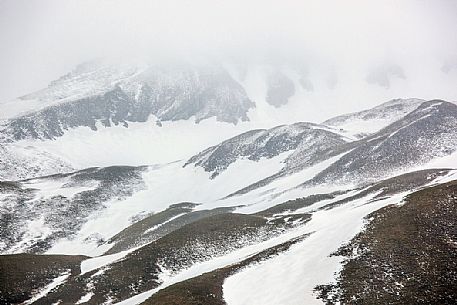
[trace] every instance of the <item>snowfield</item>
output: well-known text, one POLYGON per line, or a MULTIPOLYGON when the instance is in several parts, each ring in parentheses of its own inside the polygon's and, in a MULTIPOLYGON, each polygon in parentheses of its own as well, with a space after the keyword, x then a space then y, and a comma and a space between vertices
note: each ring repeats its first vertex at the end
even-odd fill
POLYGON ((81 169, 94 166, 129 165, 136 166, 152 164, 163 164, 186 159, 206 148, 216 144, 225 139, 250 129, 253 126, 249 123, 240 123, 235 126, 229 123, 218 122, 214 119, 209 119, 196 124, 191 120, 168 122, 163 122, 161 127, 156 125, 155 120, 152 118, 144 123, 129 123, 128 128, 121 126, 105 127, 99 124, 96 132, 86 127, 80 127, 69 130, 63 136, 51 141, 33 140, 22 140, 16 143, 21 147, 33 147, 37 149, 57 156, 77 169, 81 169), (180 143, 179 149, 175 143, 180 143))
MULTIPOLYGON (((188 166, 183 168, 183 162, 176 162, 165 165, 151 167, 143 176, 146 186, 144 190, 137 192, 132 196, 122 200, 114 200, 107 203, 105 209, 91 216, 81 229, 76 237, 69 240, 64 239, 56 243, 47 253, 52 254, 82 254, 92 256, 100 255, 110 248, 110 244, 105 244, 99 247, 95 242, 88 242, 87 238, 95 234, 106 240, 118 233, 131 224, 132 217, 143 214, 156 213, 164 210, 172 204, 183 202, 191 202, 198 203, 197 210, 221 207, 238 206, 242 203, 249 205, 254 204, 253 200, 257 200, 257 195, 237 197, 230 199, 221 199, 247 185, 278 172, 283 166, 282 161, 290 154, 287 152, 270 159, 261 159, 260 161, 240 160, 234 163, 216 179, 209 179, 209 174, 200 167, 188 166), (111 225, 114 221, 116 226, 111 225)), ((302 173, 300 179, 311 179, 316 172, 311 170, 306 173, 302 173)), ((266 206, 257 206, 256 209, 263 208, 266 206)))

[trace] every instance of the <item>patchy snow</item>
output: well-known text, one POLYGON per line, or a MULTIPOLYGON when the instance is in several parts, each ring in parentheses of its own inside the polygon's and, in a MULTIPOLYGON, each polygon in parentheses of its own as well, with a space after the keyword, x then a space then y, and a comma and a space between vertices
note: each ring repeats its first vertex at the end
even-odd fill
POLYGON ((300 187, 301 184, 309 180, 326 168, 341 158, 346 153, 344 153, 292 174, 279 178, 264 186, 251 191, 245 194, 224 199, 214 202, 205 203, 197 208, 205 208, 219 206, 236 206, 243 205, 235 211, 241 213, 254 213, 268 208, 285 201, 319 193, 330 193, 337 190, 346 189, 351 189, 353 185, 342 186, 325 185, 307 188, 300 187))
POLYGON ((303 241, 291 247, 288 251, 268 260, 248 267, 226 279, 223 286, 224 298, 228 305, 247 304, 253 305, 258 304, 322 304, 321 300, 317 300, 313 290, 318 284, 326 284, 333 281, 336 273, 341 269, 342 257, 328 256, 352 238, 364 227, 364 216, 386 205, 399 202, 407 193, 369 203, 376 194, 372 194, 368 196, 329 210, 324 210, 313 213, 311 221, 304 226, 308 232, 315 232, 303 241))
MULTIPOLYGON (((245 213, 254 213, 286 201, 319 193, 328 193, 339 190, 351 190, 354 185, 322 185, 306 188, 298 187, 303 183, 311 179, 317 174, 341 158, 343 154, 329 159, 310 167, 286 176, 281 177, 266 185, 241 195, 226 198, 226 196, 260 180, 275 174, 283 168, 285 159, 289 156, 290 152, 286 152, 270 159, 262 158, 258 161, 240 159, 233 163, 224 171, 214 179, 209 179, 211 173, 205 172, 203 168, 190 165, 183 168, 184 160, 163 165, 151 166, 149 170, 142 175, 147 188, 135 193, 130 197, 120 200, 116 198, 105 203, 105 208, 90 215, 86 222, 78 233, 70 239, 64 239, 57 241, 47 253, 58 254, 82 254, 92 256, 99 256, 111 248, 110 244, 99 245, 98 241, 107 240, 130 225, 132 217, 146 213, 163 211, 172 204, 183 202, 190 202, 199 203, 198 210, 232 206, 237 208, 236 212, 245 213), (95 234, 99 237, 97 240, 89 238, 95 234)), ((37 194, 41 196, 51 196, 59 194, 65 196, 71 196, 79 192, 96 186, 91 184, 80 188, 62 188, 64 182, 35 179, 27 182, 27 186, 38 189, 37 194)), ((448 168, 450 163, 456 160, 455 154, 447 158, 448 168)), ((45 233, 37 221, 34 231, 45 233)), ((32 241, 35 236, 29 236, 24 242, 32 241)), ((18 251, 17 246, 14 251, 18 251)))
POLYGON ((2 254, 10 254, 21 253, 31 245, 32 245, 37 241, 42 240, 49 236, 53 233, 52 229, 48 227, 45 223, 44 215, 26 223, 27 229, 24 230, 25 233, 21 236, 20 242, 16 244, 2 254))
MULTIPOLYGON (((410 126, 416 123, 421 120, 426 119, 426 118, 431 116, 431 114, 426 114, 425 116, 421 117, 418 119, 411 122, 406 125, 399 128, 389 135, 386 139, 387 141, 387 139, 392 137, 399 132, 404 129, 405 129, 410 126)), ((426 107, 429 108, 431 107, 426 107)))
MULTIPOLYGON (((197 210, 231 206, 239 213, 254 213, 292 199, 319 193, 328 193, 338 190, 350 190, 353 186, 327 185, 305 188, 299 187, 343 156, 334 157, 313 166, 275 180, 269 184, 241 195, 225 198, 230 194, 280 171, 291 151, 272 158, 255 161, 240 159, 230 165, 213 180, 203 168, 190 165, 183 168, 185 160, 199 152, 226 139, 255 128, 267 128, 320 115, 320 107, 345 107, 337 101, 353 99, 353 88, 366 88, 365 83, 352 82, 348 87, 344 82, 333 88, 327 88, 329 75, 313 75, 312 91, 300 85, 303 75, 288 68, 282 71, 294 84, 295 93, 286 105, 278 108, 267 103, 267 76, 271 67, 256 66, 247 68, 245 77, 233 76, 243 85, 248 95, 257 105, 248 112, 250 120, 236 125, 220 122, 213 118, 195 124, 193 119, 162 123, 162 127, 157 126, 154 117, 143 123, 129 123, 128 129, 122 126, 104 127, 98 123, 96 132, 85 126, 68 130, 55 140, 23 140, 3 146, 2 155, 7 156, 6 164, 14 164, 10 167, 13 173, 17 164, 22 164, 25 172, 53 173, 96 166, 163 164, 151 167, 143 176, 146 188, 125 199, 114 198, 105 204, 105 208, 92 213, 75 237, 58 241, 47 253, 81 254, 98 256, 81 262, 81 274, 99 269, 98 274, 111 264, 122 259, 137 248, 110 255, 99 256, 113 246, 109 244, 98 245, 101 240, 107 240, 131 224, 132 217, 146 213, 162 211, 173 204, 185 201, 199 203, 197 210), (318 100, 332 101, 332 103, 317 103, 318 100), (97 241, 88 237, 98 235, 97 241)), ((278 256, 250 267, 228 278, 224 284, 224 296, 229 304, 306 304, 319 303, 313 294, 314 286, 330 282, 340 267, 341 258, 328 256, 363 228, 363 216, 390 203, 400 202, 405 193, 369 203, 376 193, 329 210, 316 210, 324 205, 354 195, 356 190, 346 194, 300 209, 295 213, 312 213, 311 221, 290 232, 274 238, 195 265, 176 274, 164 272, 161 276, 163 283, 160 287, 131 298, 120 304, 136 304, 146 299, 157 291, 178 282, 244 259, 265 249, 304 234, 312 233, 308 238, 278 256)), ((56 81, 47 88, 17 100, 1 104, 4 111, 0 114, 0 119, 9 118, 55 104, 105 92, 120 82, 138 97, 140 88, 136 82, 124 82, 136 77, 144 71, 142 67, 130 66, 93 68, 89 65, 56 81)), ((374 133, 417 108, 423 100, 412 99, 392 101, 369 110, 338 117, 312 127, 331 131, 340 135, 347 141, 354 141, 363 134, 374 133), (389 107, 396 104, 405 104, 404 108, 389 107)), ((35 179, 24 182, 24 187, 36 189, 36 200, 60 195, 69 198, 78 193, 96 188, 97 182, 87 181, 85 185, 66 187, 66 180, 35 179)), ((29 244, 53 233, 41 216, 26 223, 27 232, 10 252, 19 252, 29 244)), ((457 153, 434 160, 421 168, 456 167, 457 153)), ((63 283, 70 276, 66 273, 58 277, 25 304, 32 303, 63 283)), ((431 183, 442 182, 457 178, 456 170, 431 183)), ((90 292, 80 298, 79 303, 89 302, 94 293, 90 292)), ((369 88, 373 93, 365 95, 368 100, 380 100, 372 97, 379 93, 369 88)))
POLYGON ((445 156, 435 158, 428 162, 424 164, 414 167, 408 168, 408 171, 402 171, 395 174, 402 174, 406 172, 412 172, 421 170, 432 169, 452 169, 447 175, 443 176, 431 181, 430 185, 432 185, 449 182, 453 180, 457 180, 457 151, 445 156))
POLYGON ((24 305, 31 304, 40 299, 46 296, 50 291, 64 283, 69 276, 70 276, 70 272, 68 271, 63 274, 57 277, 49 284, 40 291, 30 299, 26 301, 23 303, 24 305))
POLYGON ((29 188, 36 189, 36 199, 43 198, 48 198, 59 195, 64 197, 71 198, 75 195, 82 192, 96 189, 99 183, 96 181, 85 181, 83 186, 71 187, 65 185, 71 181, 70 178, 60 179, 38 179, 28 180, 27 182, 23 183, 24 187, 29 188))
POLYGON ((110 248, 111 244, 105 244, 99 247, 96 241, 88 242, 87 238, 95 233, 105 240, 107 240, 131 224, 131 218, 142 213, 159 212, 164 210, 172 204, 183 202, 189 202, 202 203, 197 209, 212 208, 222 206, 220 204, 238 206, 241 201, 218 202, 218 200, 238 190, 248 184, 256 182, 277 172, 283 167, 283 162, 290 152, 287 152, 270 159, 263 158, 258 161, 243 159, 231 164, 228 169, 214 179, 209 179, 210 173, 205 172, 203 168, 191 166, 183 167, 184 162, 176 162, 160 166, 154 166, 142 175, 146 185, 146 189, 135 193, 131 197, 121 200, 114 199, 105 204, 105 209, 92 214, 76 236, 70 240, 64 239, 57 242, 47 253, 58 254, 82 254, 92 256, 97 256, 102 254, 110 248))
POLYGON ((368 186, 367 188, 359 190, 352 190, 347 192, 332 199, 328 199, 317 202, 314 204, 296 210, 292 213, 298 214, 305 213, 312 213, 325 206, 334 202, 340 201, 356 195, 358 193, 359 193, 363 192, 369 188, 368 186))
POLYGON ((349 132, 340 128, 336 128, 331 126, 328 126, 320 124, 318 125, 312 125, 311 128, 316 129, 320 129, 332 132, 341 136, 344 141, 350 142, 358 140, 358 137, 355 136, 356 133, 352 132, 349 132))
POLYGON ((72 171, 73 167, 67 162, 66 162, 53 152, 44 150, 30 145, 23 145, 16 143, 1 143, 0 148, 0 158, 3 162, 0 163, 0 179, 5 180, 18 180, 43 176, 59 173, 72 171))
POLYGON ((450 181, 457 180, 457 150, 455 152, 449 155, 438 158, 436 158, 425 164, 411 169, 411 171, 414 171, 428 169, 451 169, 448 174, 441 177, 436 178, 435 180, 431 181, 429 185, 433 185, 450 182, 450 181))
POLYGON ((378 119, 373 119, 369 120, 357 119, 350 120, 343 124, 335 126, 339 128, 340 132, 350 137, 355 137, 360 134, 372 134, 378 131, 392 123, 397 119, 391 118, 380 118, 378 119))
MULTIPOLYGON (((229 304, 308 304, 306 300, 315 301, 312 291, 315 285, 333 280, 334 272, 337 271, 342 258, 328 257, 329 254, 338 249, 341 244, 349 240, 363 228, 363 217, 385 205, 400 201, 405 194, 401 194, 391 198, 369 203, 376 193, 329 210, 324 210, 314 213, 311 221, 293 230, 269 240, 234 251, 224 256, 216 257, 211 260, 195 264, 191 267, 174 274, 165 270, 161 275, 162 285, 156 288, 134 296, 117 304, 122 305, 140 304, 158 291, 174 284, 243 260, 264 250, 305 234, 312 234, 297 245, 292 246, 290 250, 271 259, 251 266, 228 278, 224 284, 224 296, 229 304), (260 268, 267 268, 260 274, 256 273, 260 268), (291 298, 286 298, 292 290, 291 298), (309 298, 305 294, 309 292, 309 298), (310 258, 305 260, 304 256, 310 258), (262 281, 257 280, 262 277, 262 281), (260 294, 265 294, 262 298, 260 294)), ((340 199, 336 197, 333 201, 340 199)))
MULTIPOLYGON (((100 256, 113 245, 107 244, 98 245, 97 240, 90 240, 89 236, 98 235, 99 239, 108 240, 131 224, 131 218, 142 213, 159 212, 164 210, 172 204, 183 202, 189 202, 200 203, 196 210, 210 209, 218 207, 239 207, 236 212, 245 213, 254 213, 285 201, 318 193, 327 193, 337 190, 341 190, 342 186, 322 186, 310 188, 295 187, 312 178, 318 173, 340 158, 340 155, 288 176, 282 177, 265 186, 242 195, 224 198, 228 195, 248 185, 277 173, 283 166, 283 162, 291 152, 286 152, 270 159, 262 158, 258 161, 242 159, 231 164, 227 169, 214 179, 209 179, 210 174, 200 167, 189 166, 183 167, 184 162, 176 162, 160 166, 155 166, 143 174, 143 178, 146 184, 146 188, 123 200, 114 199, 106 203, 104 209, 92 214, 85 223, 77 234, 70 239, 63 239, 55 243, 47 253, 52 254, 78 254, 92 256, 100 256)), ((344 186, 349 189, 353 186, 344 186)))
POLYGON ((440 177, 436 179, 431 183, 436 184, 446 183, 455 180, 457 180, 457 170, 452 170, 454 171, 451 171, 446 175, 442 177, 440 177))
POLYGON ((456 169, 457 167, 457 151, 456 151, 451 154, 442 157, 436 158, 432 160, 426 164, 422 165, 421 168, 451 168, 456 169))
POLYGON ((302 234, 302 231, 298 230, 289 232, 263 242, 239 249, 222 256, 214 258, 210 260, 194 264, 189 268, 181 271, 176 274, 164 270, 160 277, 163 282, 163 284, 156 288, 137 295, 121 302, 116 304, 123 305, 140 304, 158 291, 169 286, 182 281, 202 274, 243 260, 262 251, 263 250, 285 242, 302 234))

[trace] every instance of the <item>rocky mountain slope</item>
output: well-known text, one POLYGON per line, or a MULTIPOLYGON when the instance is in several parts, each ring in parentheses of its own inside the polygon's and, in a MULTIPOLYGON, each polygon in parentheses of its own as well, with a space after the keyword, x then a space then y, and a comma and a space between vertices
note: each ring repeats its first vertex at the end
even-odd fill
MULTIPOLYGON (((449 191, 457 177, 457 105, 441 100, 394 100, 369 110, 330 119, 321 124, 302 122, 268 128, 243 130, 240 126, 254 106, 241 85, 225 69, 182 66, 170 68, 133 67, 119 71, 112 67, 93 64, 81 67, 41 91, 21 98, 38 106, 15 110, 16 114, 4 121, 0 148, 2 153, 0 194, 0 266, 5 274, 12 274, 17 263, 24 262, 22 271, 0 281, 2 305, 23 302, 27 304, 199 304, 304 304, 335 303, 356 294, 362 302, 371 297, 356 291, 352 282, 367 278, 354 272, 353 264, 368 266, 384 257, 376 251, 398 251, 387 239, 380 247, 369 243, 368 233, 383 236, 384 227, 402 226, 401 212, 391 216, 389 210, 411 211, 411 202, 423 202, 434 218, 423 218, 420 232, 446 220, 448 231, 437 228, 429 243, 452 246, 452 205, 456 200, 449 191), (140 125, 158 121, 164 124, 191 119, 199 122, 211 117, 230 126, 232 134, 196 153, 187 151, 183 160, 162 164, 126 165, 109 161, 98 167, 84 166, 96 151, 86 152, 87 159, 77 163, 72 152, 57 149, 53 144, 78 134, 82 127, 95 135, 109 130, 115 138, 121 129, 134 137, 140 125), (434 197, 445 208, 431 206, 434 197), (373 249, 375 257, 367 256, 363 249, 373 249), (351 253, 359 250, 364 252, 354 258, 351 253)), ((291 89, 284 78, 270 97, 278 96, 277 107, 283 107, 291 89)), ((149 138, 147 132, 140 146, 160 146, 162 138, 149 138)), ((390 278, 383 278, 383 268, 375 280, 396 292, 390 278)), ((405 285, 406 295, 420 296, 415 286, 405 285)), ((400 256, 395 271, 411 268, 400 256)), ((444 266, 428 257, 426 263, 440 271, 444 266)), ((119 147, 127 162, 134 153, 119 147)), ((89 147, 86 141, 78 139, 76 143, 83 148, 89 147)), ((421 209, 414 208, 415 219, 421 219, 421 209)), ((187 143, 176 143, 176 149, 186 149, 187 143)))
MULTIPOLYGON (((309 181, 304 181, 302 186, 330 183, 356 183, 372 181, 424 164, 433 159, 449 155, 457 150, 457 108, 455 104, 438 100, 424 102, 417 106, 413 100, 414 107, 410 107, 411 101, 407 99, 405 107, 413 110, 404 116, 395 113, 390 116, 386 114, 399 107, 399 100, 384 104, 364 113, 370 113, 366 119, 382 117, 387 117, 393 122, 380 130, 359 140, 352 140, 341 134, 341 130, 330 129, 324 125, 301 123, 288 126, 281 126, 267 131, 261 130, 251 131, 223 142, 189 159, 186 165, 191 164, 202 167, 211 173, 213 178, 237 159, 257 160, 261 157, 270 158, 276 153, 290 152, 283 162, 284 166, 275 174, 234 193, 241 194, 266 185, 280 177, 289 175, 341 154, 345 154, 309 181)), ((343 116, 343 118, 359 117, 359 114, 343 116)))
MULTIPOLYGON (((440 181, 454 172, 447 170, 432 170, 408 174, 384 181, 362 190, 355 190, 351 193, 330 194, 326 196, 303 198, 276 206, 281 214, 271 213, 271 208, 252 215, 235 214, 227 211, 214 215, 209 214, 192 220, 186 224, 175 227, 161 237, 138 248, 138 243, 128 251, 115 252, 83 261, 80 272, 69 275, 63 270, 55 278, 67 276, 61 279, 61 283, 36 300, 33 304, 46 304, 58 302, 65 304, 83 303, 94 304, 124 300, 128 303, 138 304, 152 295, 152 300, 161 299, 176 287, 188 282, 189 299, 179 294, 185 291, 179 290, 171 297, 181 300, 182 304, 192 304, 193 294, 198 295, 202 292, 195 291, 193 282, 205 280, 195 287, 204 291, 211 291, 210 285, 217 284, 204 278, 219 277, 220 292, 223 285, 229 285, 222 291, 226 301, 231 298, 231 276, 238 277, 257 263, 267 267, 276 265, 269 265, 270 260, 279 259, 291 249, 327 249, 329 256, 335 243, 324 244, 323 237, 330 240, 335 238, 335 233, 330 234, 338 222, 333 222, 336 218, 354 221, 349 231, 342 230, 343 236, 355 230, 368 212, 402 199, 404 194, 440 181), (194 277, 201 272, 210 272, 203 277, 194 277), (160 294, 154 295, 161 288, 166 288, 160 294), (355 222, 355 215, 360 218, 355 222)), ((313 271, 307 267, 306 271, 316 277, 316 272, 323 273, 321 269, 313 271)), ((256 283, 249 276, 246 290, 256 283)), ((298 276, 303 276, 300 268, 293 267, 298 276)), ((288 258, 287 263, 296 264, 295 260, 288 258)), ((321 267, 334 264, 323 261, 321 267)), ((317 264, 311 260, 307 264, 317 264)), ((287 300, 287 296, 283 294, 283 300, 287 300)), ((332 272, 327 272, 327 276, 331 276, 332 272)), ((310 282, 317 285, 319 281, 310 282)))
POLYGON ((367 216, 372 219, 366 229, 334 254, 345 257, 344 266, 338 277, 338 282, 332 285, 318 287, 322 298, 327 304, 344 303, 365 304, 454 304, 457 299, 455 291, 456 275, 456 260, 455 243, 457 236, 455 216, 457 205, 457 188, 456 181, 424 189, 409 195, 402 206, 387 206, 367 216))
POLYGON ((19 111, 5 122, 3 134, 7 139, 18 140, 27 138, 52 139, 61 136, 68 129, 84 126, 97 130, 97 122, 106 127, 120 124, 127 126, 129 122, 146 122, 151 115, 159 121, 187 120, 193 117, 196 122, 212 117, 220 121, 235 123, 241 120, 247 120, 247 111, 256 105, 250 101, 242 87, 221 67, 200 67, 181 65, 161 67, 153 66, 120 68, 108 65, 94 63, 84 65, 50 84, 47 88, 32 94, 21 97, 18 106, 26 108, 28 103, 36 107, 29 106, 24 113, 19 111))
MULTIPOLYGON (((89 217, 104 207, 106 203, 113 198, 119 199, 128 197, 145 187, 140 173, 147 168, 119 167, 92 168, 69 174, 60 174, 36 179, 17 182, 2 182, 0 193, 2 194, 0 210, 1 236, 0 251, 7 253, 25 252, 30 253, 42 253, 50 248, 57 239, 64 237, 68 238, 80 230, 89 217)), ((95 233, 87 239, 102 242, 95 233)))
POLYGON ((356 146, 331 166, 314 178, 313 182, 318 183, 325 181, 348 180, 354 179, 363 180, 377 179, 398 171, 427 163, 434 158, 451 154, 457 150, 457 108, 455 104, 437 100, 422 103, 418 108, 399 120, 389 125, 373 135, 358 142, 356 146))
POLYGON ((304 163, 314 156, 329 148, 343 144, 347 141, 344 137, 330 130, 326 127, 310 123, 297 123, 287 126, 280 126, 267 130, 253 130, 225 141, 218 145, 210 148, 195 156, 189 159, 185 166, 192 164, 203 167, 208 172, 212 173, 211 177, 214 178, 222 171, 228 168, 230 164, 241 158, 256 161, 262 158, 271 158, 280 154, 293 151, 294 153, 287 158, 285 162, 289 168, 299 167, 300 163, 304 163))

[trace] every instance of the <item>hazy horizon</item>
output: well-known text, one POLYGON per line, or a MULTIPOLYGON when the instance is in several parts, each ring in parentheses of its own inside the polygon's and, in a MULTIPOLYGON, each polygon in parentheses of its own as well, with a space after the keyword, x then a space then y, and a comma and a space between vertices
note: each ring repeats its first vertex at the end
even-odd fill
POLYGON ((310 82, 314 83, 314 92, 300 98, 312 105, 322 105, 323 117, 339 113, 343 110, 352 111, 373 106, 392 98, 441 98, 453 101, 457 100, 455 85, 457 78, 457 37, 454 33, 457 26, 457 2, 443 0, 430 2, 417 0, 400 1, 364 1, 354 0, 337 3, 330 1, 284 1, 280 3, 273 1, 132 1, 112 0, 96 1, 20 1, 2 0, 0 4, 0 42, 2 46, 0 60, 0 103, 45 87, 53 80, 69 72, 78 64, 96 58, 106 58, 136 61, 141 58, 152 59, 159 62, 163 60, 184 60, 195 62, 203 59, 222 64, 254 66, 269 65, 303 70, 310 82), (335 83, 331 91, 319 84, 330 80, 335 83))

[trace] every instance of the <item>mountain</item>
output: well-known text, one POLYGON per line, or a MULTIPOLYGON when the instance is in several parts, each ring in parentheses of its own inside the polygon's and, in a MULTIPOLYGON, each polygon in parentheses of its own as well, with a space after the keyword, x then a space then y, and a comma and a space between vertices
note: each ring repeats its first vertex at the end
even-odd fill
POLYGON ((129 122, 146 122, 152 114, 158 121, 186 120, 194 117, 196 122, 212 117, 220 121, 236 123, 241 120, 248 120, 247 111, 256 105, 247 96, 243 88, 222 67, 197 67, 185 65, 158 67, 154 66, 142 67, 116 67, 93 63, 80 66, 72 72, 53 82, 46 89, 21 97, 17 104, 26 109, 25 113, 19 111, 4 124, 4 133, 13 140, 19 140, 27 138, 52 139, 61 136, 68 129, 84 126, 97 130, 97 122, 106 127, 121 124, 127 127, 129 122))
POLYGON ((346 180, 350 179, 365 180, 375 179, 416 166, 424 164, 435 158, 451 154, 457 150, 457 108, 455 104, 438 100, 434 100, 423 103, 416 109, 401 119, 389 125, 373 135, 362 140, 350 151, 324 171, 314 178, 315 182, 346 180))
MULTIPOLYGON (((332 183, 357 183, 375 181, 426 163, 433 159, 452 154, 457 150, 457 108, 455 104, 438 100, 425 102, 418 106, 407 108, 412 109, 406 116, 402 105, 402 115, 392 114, 393 109, 398 109, 399 101, 395 100, 364 112, 365 119, 384 117, 393 122, 377 132, 356 141, 346 137, 344 132, 322 125, 303 123, 298 123, 288 126, 281 126, 268 130, 255 130, 227 140, 216 146, 212 147, 189 159, 185 166, 192 164, 203 167, 207 171, 212 173, 213 178, 235 161, 242 159, 257 160, 262 157, 270 158, 284 152, 289 152, 288 156, 281 162, 285 165, 276 173, 238 191, 234 195, 246 193, 254 189, 266 186, 276 179, 301 171, 338 155, 343 155, 310 180, 305 182, 299 187, 332 183)), ((361 113, 343 116, 347 120, 354 117, 358 121, 361 113)), ((404 108, 418 101, 406 100, 404 108)))
POLYGON ((454 288, 456 278, 455 273, 448 271, 456 269, 455 251, 456 225, 455 221, 457 188, 456 181, 447 183, 423 189, 410 195, 402 206, 388 206, 370 214, 372 220, 365 230, 352 239, 349 243, 340 248, 336 254, 345 257, 343 268, 339 275, 336 283, 331 285, 322 285, 318 289, 324 302, 330 304, 351 302, 370 303, 375 299, 377 304, 412 304, 416 303, 443 304, 451 304, 456 302, 457 298, 454 288), (382 289, 377 288, 382 285, 382 289))
POLYGON ((288 167, 296 167, 298 162, 305 162, 305 153, 309 156, 316 154, 326 149, 346 142, 344 137, 330 130, 326 127, 311 123, 297 123, 290 125, 280 126, 267 130, 253 130, 232 138, 212 147, 189 159, 185 166, 192 164, 203 167, 208 172, 212 172, 212 179, 222 171, 228 168, 230 164, 234 162, 238 159, 244 158, 255 161, 261 158, 271 158, 286 152, 294 151, 295 152, 284 161, 288 167))
POLYGON ((284 69, 268 68, 265 80, 265 101, 253 99, 248 83, 224 65, 111 65, 100 61, 82 65, 42 90, 20 98, 13 103, 0 105, 5 108, 0 135, 0 304, 333 304, 349 302, 353 297, 367 304, 378 294, 387 302, 407 303, 416 300, 452 302, 455 298, 452 290, 453 276, 439 277, 446 270, 453 270, 452 253, 456 223, 454 215, 457 148, 457 105, 441 100, 396 99, 367 110, 343 115, 318 123, 265 124, 257 115, 263 110, 285 111, 297 96, 299 79, 284 69), (431 273, 407 259, 410 255, 433 269, 431 273), (371 278, 378 284, 367 290, 360 290, 371 278), (433 293, 423 293, 418 283, 426 283, 433 293), (413 242, 425 239, 430 248, 413 242), (440 295, 436 287, 444 287, 447 292, 440 295), (399 293, 389 295, 382 286, 399 293))
POLYGON ((286 75, 282 71, 278 70, 270 73, 267 78, 267 92, 266 101, 275 107, 280 107, 288 103, 290 98, 294 95, 296 91, 294 82, 286 75))
MULTIPOLYGON (((271 215, 266 210, 252 215, 239 214, 228 211, 200 218, 176 228, 158 239, 127 251, 116 252, 98 257, 84 260, 81 264, 81 270, 70 274, 63 268, 64 279, 49 275, 47 282, 53 284, 52 280, 61 280, 60 284, 41 297, 35 300, 34 304, 46 304, 61 301, 65 304, 76 303, 81 299, 97 304, 122 300, 138 304, 152 296, 151 300, 160 300, 172 291, 172 298, 183 299, 182 304, 194 304, 188 299, 180 294, 186 291, 192 295, 199 295, 198 289, 210 291, 209 285, 219 284, 225 300, 236 299, 236 303, 251 300, 252 294, 242 294, 243 298, 233 295, 242 288, 232 283, 241 282, 247 289, 273 285, 279 287, 290 287, 291 282, 280 284, 276 280, 284 281, 282 275, 262 282, 255 280, 258 268, 267 268, 269 274, 280 274, 277 266, 290 265, 285 270, 294 281, 305 272, 317 275, 322 269, 312 269, 313 260, 293 259, 307 253, 307 249, 315 249, 317 257, 330 252, 340 243, 329 242, 336 238, 344 238, 353 234, 363 221, 363 216, 384 206, 401 200, 405 194, 434 183, 454 172, 439 169, 412 173, 386 180, 373 185, 368 189, 319 197, 301 198, 282 206, 282 214, 266 217, 260 215, 271 215), (184 290, 173 290, 184 284, 189 286, 184 290), (162 288, 161 294, 154 294, 158 288, 162 288), (297 268, 300 263, 305 265, 305 269, 297 268), (339 228, 339 233, 335 235, 332 231, 339 228), (212 278, 221 279, 215 283, 212 278), (338 222, 337 219, 347 219, 338 222), (283 256, 291 251, 290 255, 283 256)), ((294 289, 301 289, 304 293, 318 283, 320 276, 305 285, 301 284, 294 289)), ((328 258, 318 266, 338 266, 328 258)), ((281 294, 279 299, 283 302, 293 300, 289 294, 281 294)), ((55 256, 43 255, 42 259, 53 259, 55 256)))
MULTIPOLYGON (((155 127, 153 131, 161 137, 165 137, 174 130, 178 137, 180 132, 176 127, 169 131, 157 131, 162 126, 175 121, 177 126, 187 122, 199 123, 205 120, 214 120, 214 126, 226 129, 220 135, 214 134, 214 138, 221 140, 225 133, 234 134, 238 128, 226 126, 249 120, 248 111, 256 107, 244 89, 225 68, 219 65, 193 65, 185 63, 161 64, 114 64, 103 61, 95 61, 80 65, 75 70, 52 82, 45 88, 2 105, 2 119, 0 123, 0 154, 2 158, 0 177, 7 180, 28 179, 56 173, 63 173, 99 164, 90 160, 82 165, 80 156, 74 156, 74 151, 89 149, 84 146, 88 143, 96 145, 96 150, 114 151, 107 144, 115 147, 116 151, 131 138, 133 143, 147 139, 146 132, 155 127), (63 142, 58 149, 66 150, 61 154, 53 147, 56 139, 63 142), (119 132, 119 128, 132 128, 132 132, 119 132), (84 138, 74 137, 75 133, 82 134, 84 138), (125 139, 119 139, 119 134, 125 134, 125 139), (115 128, 110 135, 106 129, 115 128), (141 138, 136 140, 131 134, 141 138)), ((203 143, 195 142, 196 151, 205 147, 208 134, 206 130, 201 134, 203 143)), ((117 160, 106 165, 117 165, 121 162, 117 160)), ((203 129, 189 125, 191 129, 203 129)), ((142 165, 137 162, 128 165, 142 165)), ((119 152, 122 157, 127 152, 119 152)), ((106 153, 99 158, 106 158, 106 153)), ((158 145, 154 141, 150 145, 158 145)))
MULTIPOLYGON (((68 174, 56 174, 51 176, 17 182, 3 182, 1 186, 2 199, 1 197, 1 235, 0 251, 7 253, 25 252, 30 253, 42 253, 50 248, 58 239, 65 238, 71 239, 73 235, 80 231, 84 223, 99 210, 104 208, 105 204, 114 198, 119 199, 131 196, 135 192, 145 187, 140 173, 147 168, 141 168, 116 166, 107 168, 91 168, 68 174)), ((100 244, 102 242, 95 232, 86 238, 100 244)))

